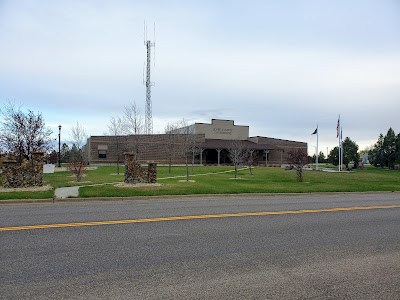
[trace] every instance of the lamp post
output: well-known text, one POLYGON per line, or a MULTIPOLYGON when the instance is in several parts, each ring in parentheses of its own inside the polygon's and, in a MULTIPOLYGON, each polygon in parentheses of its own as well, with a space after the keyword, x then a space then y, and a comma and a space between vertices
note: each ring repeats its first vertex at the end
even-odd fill
POLYGON ((60 138, 61 134, 61 125, 58 126, 59 130, 58 138, 59 142, 58 157, 58 167, 61 167, 61 150, 60 152, 61 148, 60 138))

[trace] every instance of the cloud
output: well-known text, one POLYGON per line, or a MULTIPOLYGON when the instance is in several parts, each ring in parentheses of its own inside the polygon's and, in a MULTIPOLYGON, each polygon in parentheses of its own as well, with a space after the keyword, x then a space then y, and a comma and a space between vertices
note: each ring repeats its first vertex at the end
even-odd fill
POLYGON ((94 134, 102 134, 110 117, 122 114, 123 106, 134 100, 144 111, 145 91, 143 84, 143 65, 146 55, 143 39, 143 21, 147 19, 150 31, 156 21, 156 45, 152 68, 152 81, 156 82, 152 90, 154 129, 161 132, 167 123, 185 118, 192 122, 209 122, 211 118, 234 119, 237 124, 249 125, 251 134, 310 141, 309 131, 318 123, 326 138, 321 135, 321 142, 334 145, 336 141, 328 132, 335 129, 337 114, 342 114, 346 130, 353 140, 367 140, 375 137, 397 123, 400 91, 400 21, 397 3, 391 1, 358 3, 346 1, 325 2, 317 1, 251 1, 247 3, 236 1, 170 1, 166 2, 96 1, 5 1, 0 1, 0 99, 14 99, 37 111, 42 111, 52 126, 75 124, 77 120, 87 127, 87 131, 94 134))

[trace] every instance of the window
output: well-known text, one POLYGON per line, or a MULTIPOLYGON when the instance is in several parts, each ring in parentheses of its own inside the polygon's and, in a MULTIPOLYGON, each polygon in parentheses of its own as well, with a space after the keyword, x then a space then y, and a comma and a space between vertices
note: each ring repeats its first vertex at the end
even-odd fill
POLYGON ((98 158, 107 158, 107 151, 105 150, 98 150, 98 158))

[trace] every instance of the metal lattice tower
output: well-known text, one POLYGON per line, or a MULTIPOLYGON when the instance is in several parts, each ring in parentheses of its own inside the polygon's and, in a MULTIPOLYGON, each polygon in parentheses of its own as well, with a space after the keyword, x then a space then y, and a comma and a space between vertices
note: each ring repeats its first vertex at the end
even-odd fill
POLYGON ((154 84, 151 80, 151 47, 155 47, 155 43, 153 43, 149 40, 145 40, 145 44, 147 51, 146 75, 146 79, 145 83, 146 87, 146 97, 145 118, 145 133, 148 134, 152 134, 153 132, 152 108, 151 93, 151 88, 154 84))

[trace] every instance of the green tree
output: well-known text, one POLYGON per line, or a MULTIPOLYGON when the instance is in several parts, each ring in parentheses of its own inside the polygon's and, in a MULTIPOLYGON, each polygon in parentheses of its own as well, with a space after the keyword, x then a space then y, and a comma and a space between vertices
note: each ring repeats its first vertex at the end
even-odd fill
POLYGON ((395 133, 392 128, 389 128, 389 129, 386 135, 383 140, 383 158, 385 166, 389 167, 390 169, 394 169, 394 165, 396 160, 396 138, 397 140, 395 133))
POLYGON ((342 144, 343 154, 343 165, 344 163, 347 169, 349 168, 349 163, 353 161, 353 167, 357 169, 360 158, 358 151, 358 145, 348 137, 346 137, 342 144))
POLYGON ((368 152, 369 158, 370 163, 376 167, 382 167, 382 169, 385 165, 383 155, 383 142, 384 138, 383 134, 380 134, 378 140, 374 145, 372 149, 368 152))
POLYGON ((71 151, 69 147, 66 143, 62 143, 64 144, 61 147, 61 161, 64 162, 69 162, 71 157, 71 151))
POLYGON ((398 164, 400 164, 400 132, 397 136, 396 141, 396 158, 395 162, 398 164))
POLYGON ((335 165, 336 166, 338 165, 339 157, 338 150, 338 146, 337 146, 333 148, 330 152, 328 156, 327 161, 331 164, 335 165))
POLYGON ((320 150, 318 157, 318 162, 320 163, 324 163, 326 162, 326 158, 324 153, 321 151, 320 150))
MULTIPOLYGON (((318 163, 324 163, 326 162, 326 158, 324 153, 321 151, 320 150, 318 157, 318 163)), ((314 153, 313 156, 308 160, 312 163, 315 163, 316 161, 316 156, 314 153)))
POLYGON ((79 147, 74 143, 73 142, 71 150, 69 151, 70 159, 76 159, 81 157, 82 155, 81 149, 79 149, 79 147))
POLYGON ((396 164, 400 162, 400 132, 397 136, 392 128, 389 129, 386 135, 380 134, 377 142, 369 152, 369 159, 371 163, 376 167, 389 167, 390 169, 394 169, 396 164))

